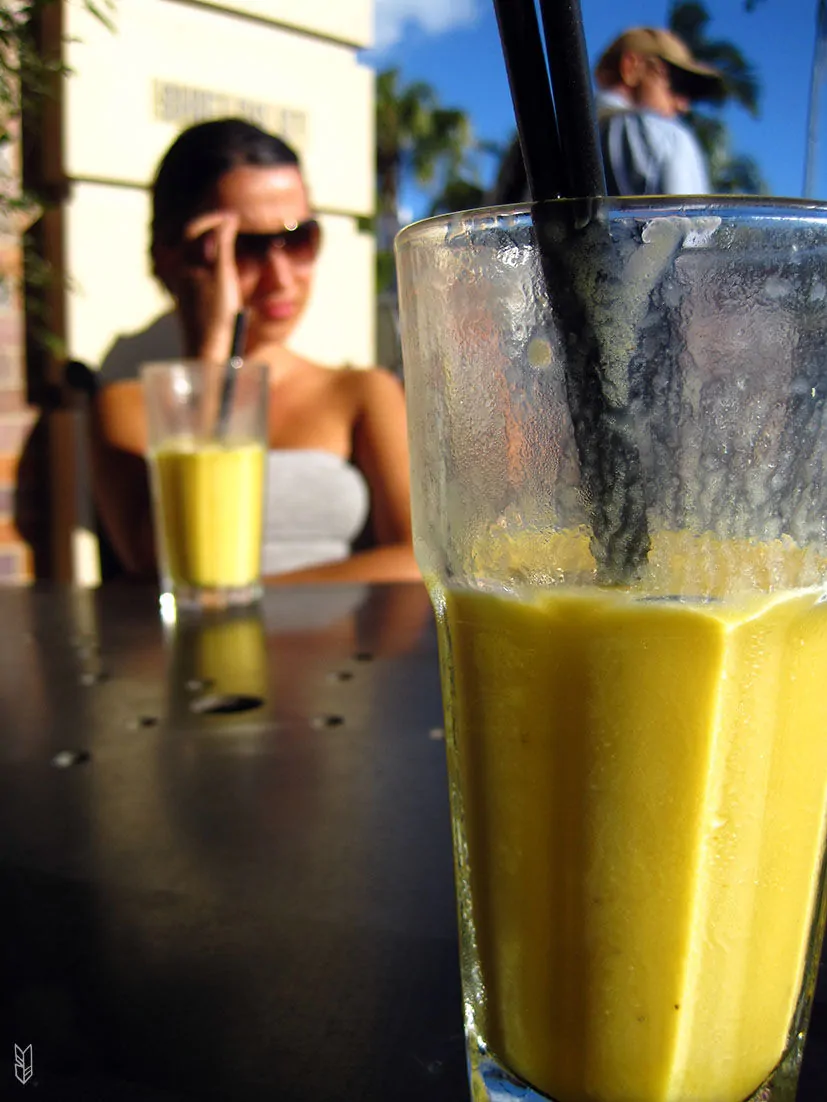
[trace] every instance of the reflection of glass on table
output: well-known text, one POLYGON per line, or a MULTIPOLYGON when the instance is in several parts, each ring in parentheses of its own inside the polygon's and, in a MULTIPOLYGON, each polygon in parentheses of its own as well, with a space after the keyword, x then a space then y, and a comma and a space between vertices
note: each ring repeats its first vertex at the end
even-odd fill
POLYGON ((259 733, 267 728, 268 713, 265 708, 268 698, 267 654, 264 624, 260 609, 254 607, 180 615, 166 630, 170 659, 168 679, 170 725, 181 730, 196 730, 203 735, 225 736, 231 739, 241 735, 259 733))

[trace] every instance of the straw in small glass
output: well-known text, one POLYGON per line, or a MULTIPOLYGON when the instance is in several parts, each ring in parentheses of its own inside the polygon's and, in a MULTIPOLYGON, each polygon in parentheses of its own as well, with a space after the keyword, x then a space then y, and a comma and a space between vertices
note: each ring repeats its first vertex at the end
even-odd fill
POLYGON ((228 429, 238 369, 241 367, 247 328, 247 316, 245 311, 239 311, 235 318, 230 357, 224 368, 215 434, 218 440, 225 438, 228 429))

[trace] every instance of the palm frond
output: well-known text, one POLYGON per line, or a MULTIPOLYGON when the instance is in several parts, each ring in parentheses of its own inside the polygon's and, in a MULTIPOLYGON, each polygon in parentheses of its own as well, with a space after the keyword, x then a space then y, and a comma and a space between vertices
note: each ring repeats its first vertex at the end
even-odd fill
POLYGON ((724 92, 718 99, 719 103, 734 100, 754 116, 758 116, 761 87, 758 76, 753 66, 734 43, 728 40, 712 38, 707 33, 712 18, 705 6, 697 0, 681 0, 670 8, 668 20, 669 28, 683 40, 698 59, 717 68, 724 77, 724 92))
MULTIPOLYGON (((718 69, 723 77, 723 91, 718 97, 710 97, 717 106, 733 101, 757 118, 760 106, 761 84, 757 71, 734 42, 709 36, 711 17, 705 5, 697 0, 680 0, 669 9, 668 27, 683 40, 698 59, 718 69)), ((684 120, 696 135, 708 159, 713 190, 720 193, 760 193, 767 190, 755 159, 731 152, 729 132, 722 120, 703 113, 694 108, 684 120)), ((759 0, 745 0, 745 8, 750 11, 759 0)))

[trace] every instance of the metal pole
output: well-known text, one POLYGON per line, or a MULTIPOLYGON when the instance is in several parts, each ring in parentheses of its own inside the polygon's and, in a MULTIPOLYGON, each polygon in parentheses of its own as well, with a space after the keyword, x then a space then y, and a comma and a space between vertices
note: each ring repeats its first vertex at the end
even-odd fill
POLYGON ((827 0, 818 0, 816 23, 816 32, 812 66, 808 112, 807 133, 805 157, 803 197, 815 198, 817 179, 817 164, 819 117, 819 99, 827 62, 827 0))

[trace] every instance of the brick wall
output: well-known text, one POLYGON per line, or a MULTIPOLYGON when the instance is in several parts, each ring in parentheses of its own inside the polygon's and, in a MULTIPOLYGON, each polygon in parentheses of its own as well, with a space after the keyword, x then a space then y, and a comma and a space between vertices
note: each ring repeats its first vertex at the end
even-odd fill
POLYGON ((21 457, 31 452, 30 439, 39 412, 26 404, 25 337, 24 310, 20 280, 22 265, 22 234, 32 218, 22 212, 9 212, 4 209, 3 197, 19 195, 19 176, 16 146, 6 143, 0 150, 0 584, 30 581, 34 576, 34 544, 48 519, 42 516, 42 507, 35 504, 42 496, 43 486, 31 463, 24 464, 32 473, 28 480, 20 477, 21 457), (28 541, 22 537, 21 528, 28 533, 28 541))

